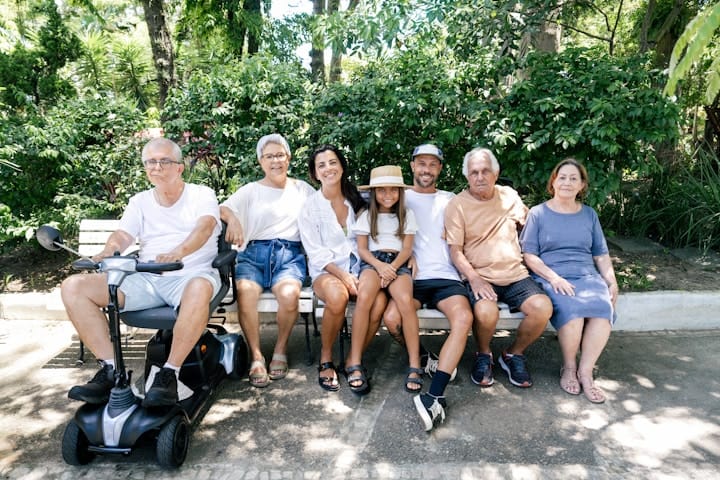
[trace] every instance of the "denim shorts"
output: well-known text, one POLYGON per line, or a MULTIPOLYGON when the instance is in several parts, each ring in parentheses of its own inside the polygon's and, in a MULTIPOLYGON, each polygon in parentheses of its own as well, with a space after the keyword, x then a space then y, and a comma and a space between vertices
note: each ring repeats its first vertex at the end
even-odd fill
POLYGON ((204 278, 211 282, 213 289, 213 297, 219 292, 221 281, 217 270, 210 271, 189 275, 178 275, 166 276, 143 272, 134 273, 126 277, 118 289, 125 295, 124 307, 120 311, 137 311, 169 305, 175 308, 179 306, 185 287, 189 281, 195 278, 204 278))
POLYGON ((293 279, 302 284, 306 277, 307 268, 306 261, 300 242, 278 239, 270 240, 256 240, 249 242, 245 250, 237 253, 235 272, 235 280, 241 279, 254 281, 264 289, 271 288, 281 280, 293 279))
MULTIPOLYGON (((511 312, 517 312, 526 299, 537 294, 545 295, 545 291, 534 279, 529 276, 516 282, 503 286, 491 284, 498 298, 498 302, 503 302, 507 304, 511 312)), ((473 293, 469 283, 466 280, 465 284, 467 289, 468 296, 473 307, 478 300, 473 293)))
MULTIPOLYGON (((385 252, 381 251, 374 251, 370 253, 372 253, 375 258, 385 263, 390 263, 397 257, 398 253, 385 252)), ((396 270, 397 276, 404 274, 411 275, 412 273, 409 267, 407 261, 396 270)), ((374 269, 374 267, 365 261, 361 260, 360 267, 360 272, 361 272, 367 269, 374 269)))
POLYGON ((423 280, 415 280, 413 286, 413 294, 415 299, 426 308, 432 309, 436 309, 438 303, 452 296, 458 295, 466 298, 468 293, 463 283, 457 280, 439 279, 427 279, 423 280))

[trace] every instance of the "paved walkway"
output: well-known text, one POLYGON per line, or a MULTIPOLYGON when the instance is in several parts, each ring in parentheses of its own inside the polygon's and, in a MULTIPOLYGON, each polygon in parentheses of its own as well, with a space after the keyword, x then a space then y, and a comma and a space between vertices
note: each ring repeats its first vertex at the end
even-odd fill
MULTIPOLYGON (((222 479, 337 479, 341 478, 512 479, 718 478, 720 456, 720 330, 629 333, 615 332, 599 365, 599 383, 609 395, 608 403, 593 406, 583 397, 568 396, 558 387, 559 352, 555 336, 549 332, 527 352, 536 386, 527 390, 512 387, 502 373, 496 372, 496 384, 487 390, 476 387, 467 377, 473 350, 469 342, 456 379, 447 390, 449 406, 447 421, 430 434, 424 433, 408 393, 402 389, 405 354, 385 333, 376 338, 367 355, 367 365, 373 375, 373 391, 361 400, 352 394, 343 380, 340 393, 326 393, 318 388, 316 366, 305 366, 302 329, 298 327, 291 340, 291 375, 261 391, 250 387, 246 380, 225 382, 192 438, 188 458, 179 471, 165 472, 156 465, 152 444, 126 457, 99 457, 86 467, 65 466, 59 452, 63 430, 78 405, 65 397, 69 387, 92 376, 95 366, 75 367, 67 350, 76 344, 69 321, 0 321, 0 442, 0 479, 88 478, 92 479, 195 478, 222 479)), ((266 327, 263 333, 265 351, 269 354, 275 330, 266 327)), ((439 349, 444 335, 423 336, 426 345, 439 349)), ((492 346, 498 351, 510 341, 504 331, 499 333, 492 346)), ((138 372, 142 361, 135 354, 130 362, 138 372)))

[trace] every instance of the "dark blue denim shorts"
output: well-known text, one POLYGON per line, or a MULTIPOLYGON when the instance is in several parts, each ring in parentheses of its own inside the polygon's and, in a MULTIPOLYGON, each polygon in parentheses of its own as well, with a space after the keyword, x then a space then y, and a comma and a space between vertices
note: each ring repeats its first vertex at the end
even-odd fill
POLYGON ((270 240, 256 240, 249 242, 245 250, 237 254, 235 270, 235 280, 243 279, 254 281, 264 289, 271 288, 281 280, 294 279, 302 284, 305 280, 307 269, 306 260, 302 248, 301 242, 278 239, 270 240))
MULTIPOLYGON (((385 252, 381 251, 374 251, 370 253, 372 253, 375 258, 385 263, 390 263, 397 257, 398 253, 385 252)), ((412 273, 408 266, 406 261, 401 267, 396 270, 396 274, 400 275, 404 274, 411 275, 412 273)), ((360 272, 367 269, 374 269, 374 267, 365 261, 361 260, 360 267, 360 272)))

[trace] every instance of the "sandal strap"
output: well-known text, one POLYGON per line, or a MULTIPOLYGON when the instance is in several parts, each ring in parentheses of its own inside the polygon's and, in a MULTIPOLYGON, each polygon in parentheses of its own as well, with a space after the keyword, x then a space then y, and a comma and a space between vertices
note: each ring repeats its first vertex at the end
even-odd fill
POLYGON ((364 376, 365 374, 365 367, 360 364, 356 364, 358 365, 352 365, 345 368, 346 375, 350 375, 352 373, 357 372, 361 372, 364 376))
POLYGON ((425 372, 425 370, 421 368, 409 367, 408 370, 408 375, 412 374, 416 374, 422 376, 425 372))
POLYGON ((328 369, 336 370, 336 368, 333 362, 331 361, 329 362, 324 362, 319 364, 318 368, 318 372, 328 369))

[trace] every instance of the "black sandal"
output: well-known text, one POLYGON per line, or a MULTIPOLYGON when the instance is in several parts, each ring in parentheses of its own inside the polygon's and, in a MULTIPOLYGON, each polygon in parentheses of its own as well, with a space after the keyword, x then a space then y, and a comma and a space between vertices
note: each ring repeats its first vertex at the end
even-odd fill
POLYGON ((425 372, 425 370, 421 368, 408 367, 408 373, 405 379, 405 383, 404 387, 407 392, 415 394, 420 393, 422 389, 423 383, 423 375, 425 372), (409 388, 407 384, 415 384, 420 386, 416 389, 409 388), (419 378, 411 377, 410 374, 415 374, 419 375, 419 378))
POLYGON ((370 389, 369 379, 367 377, 366 368, 359 364, 357 365, 353 365, 346 368, 345 372, 348 383, 353 392, 359 395, 364 395, 368 393, 370 389), (360 374, 358 375, 351 376, 351 374, 356 372, 360 374), (353 382, 360 382, 359 384, 353 385, 353 382))
POLYGON ((319 373, 324 370, 331 369, 335 372, 335 376, 323 376, 319 375, 318 380, 320 387, 327 391, 334 392, 339 390, 340 386, 338 381, 336 368, 333 361, 321 363, 318 367, 318 371, 319 373))

